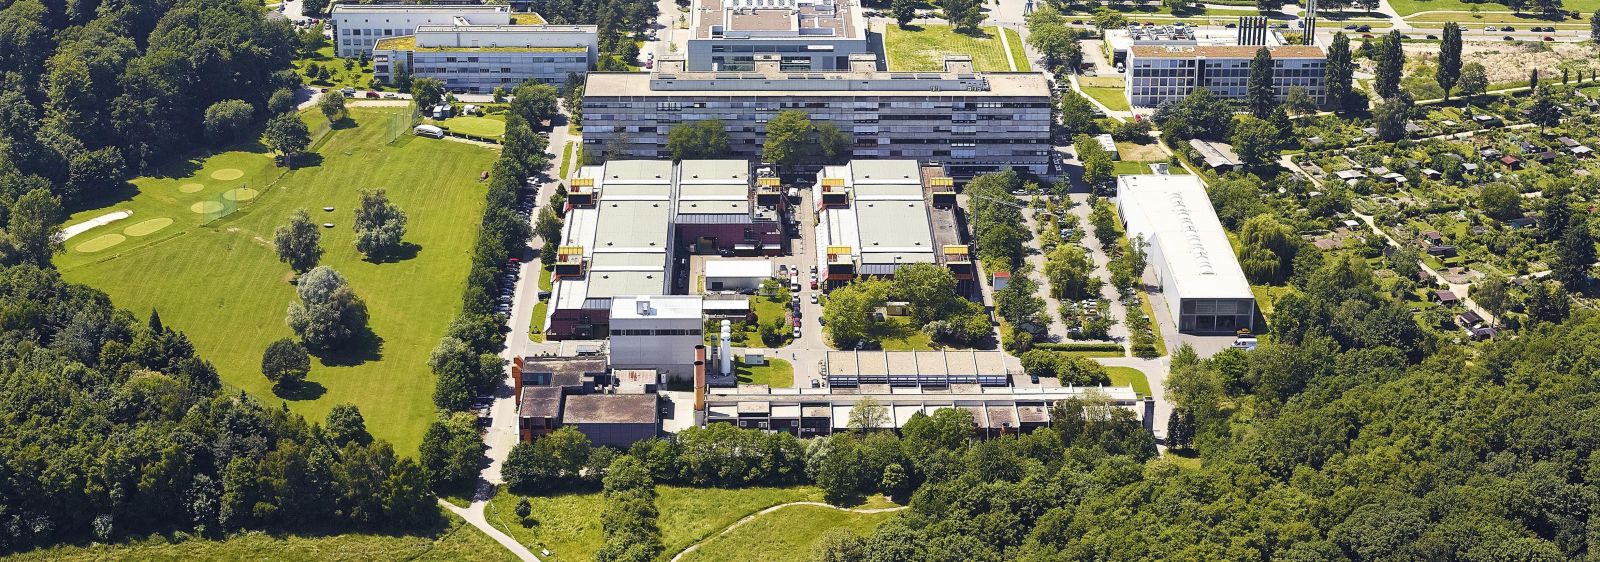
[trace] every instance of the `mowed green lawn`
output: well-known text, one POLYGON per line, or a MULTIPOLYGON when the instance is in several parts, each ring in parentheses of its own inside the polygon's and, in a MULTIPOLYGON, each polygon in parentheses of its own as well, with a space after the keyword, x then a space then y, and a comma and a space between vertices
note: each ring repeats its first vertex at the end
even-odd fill
POLYGON ((482 137, 498 138, 504 134, 506 125, 502 115, 491 115, 489 116, 461 116, 438 120, 429 120, 434 124, 444 127, 453 132, 482 137))
MULTIPOLYGON (((1497 3, 1471 3, 1460 0, 1390 0, 1390 4, 1400 15, 1405 16, 1426 11, 1452 11, 1469 12, 1475 5, 1480 11, 1489 12, 1510 12, 1514 11, 1505 4, 1497 3)), ((1590 14, 1596 9, 1600 7, 1600 0, 1564 0, 1562 4, 1563 10, 1570 11, 1577 11, 1585 15, 1590 14)))
POLYGON ((1108 366, 1107 370, 1111 380, 1111 386, 1122 387, 1130 386, 1142 396, 1150 396, 1151 392, 1149 382, 1143 372, 1131 367, 1115 366, 1108 366))
MULTIPOLYGON (((585 562, 593 559, 602 544, 600 515, 605 504, 599 493, 570 493, 553 496, 530 496, 532 525, 524 526, 515 514, 515 507, 521 496, 503 490, 486 505, 485 516, 490 524, 511 536, 536 553, 548 548, 550 556, 539 555, 542 560, 561 562, 585 562)), ((657 488, 658 521, 667 558, 687 547, 722 530, 747 515, 777 504, 801 501, 821 501, 821 491, 814 487, 720 489, 716 488, 691 488, 662 485, 657 488)))
POLYGON ((314 360, 307 387, 289 402, 291 409, 320 423, 334 405, 347 402, 359 405, 371 433, 394 444, 401 454, 414 455, 434 409, 431 399, 433 380, 425 361, 459 307, 473 241, 483 209, 485 187, 476 180, 497 155, 494 151, 470 144, 401 135, 388 145, 391 117, 410 110, 402 108, 352 108, 354 126, 332 131, 315 156, 303 157, 306 167, 282 174, 263 154, 227 153, 192 163, 198 172, 180 168, 181 177, 136 179, 137 192, 100 208, 76 213, 68 224, 118 209, 133 209, 134 217, 90 231, 68 242, 57 263, 67 279, 101 289, 140 319, 156 308, 167 325, 186 332, 201 356, 215 363, 226 386, 246 391, 269 403, 280 401, 259 369, 261 354, 269 342, 293 334, 284 321, 288 304, 296 298, 289 268, 278 260, 271 241, 274 229, 296 209, 307 209, 315 222, 336 225, 322 230, 323 263, 339 270, 368 305, 371 329, 382 340, 380 346, 330 360, 314 360), (390 263, 368 263, 354 247, 351 226, 359 189, 382 188, 409 216, 406 241, 421 247, 414 256, 390 263), (78 239, 91 240, 153 218, 172 218, 175 224, 147 236, 89 254, 77 249, 78 239), (232 213, 200 226, 215 214, 195 213, 195 205, 215 201, 237 182, 259 192, 252 200, 238 202, 232 213), (226 182, 213 179, 216 171, 238 169, 244 175, 226 182), (200 190, 184 194, 182 185, 201 184, 200 190))
POLYGON ((683 558, 683 562, 700 561, 801 562, 810 559, 813 545, 825 532, 837 528, 845 528, 859 536, 866 536, 884 521, 897 515, 893 512, 868 514, 856 513, 818 506, 801 505, 788 507, 759 516, 725 535, 711 539, 683 558))
POLYGON ((7 560, 18 562, 46 561, 61 562, 124 560, 187 562, 255 560, 269 560, 281 562, 331 562, 381 560, 438 561, 474 560, 491 561, 516 561, 516 557, 480 531, 453 515, 445 514, 445 527, 430 535, 404 536, 365 534, 346 534, 322 537, 274 536, 258 533, 247 534, 219 541, 197 539, 175 543, 158 537, 144 542, 84 547, 63 546, 9 556, 7 560))
POLYGON ((763 384, 773 388, 789 388, 794 386, 794 370, 792 364, 785 360, 767 357, 765 365, 747 365, 740 359, 735 365, 735 370, 739 384, 763 384))
MULTIPOLYGON (((970 55, 976 70, 981 72, 996 71, 1009 71, 1008 54, 1002 43, 996 27, 982 27, 982 35, 971 35, 954 32, 951 27, 943 25, 929 25, 913 26, 906 30, 892 24, 885 27, 884 42, 888 57, 888 68, 892 71, 944 71, 943 60, 945 55, 956 54, 970 55)), ((1018 64, 1022 70, 1025 60, 1018 64)))

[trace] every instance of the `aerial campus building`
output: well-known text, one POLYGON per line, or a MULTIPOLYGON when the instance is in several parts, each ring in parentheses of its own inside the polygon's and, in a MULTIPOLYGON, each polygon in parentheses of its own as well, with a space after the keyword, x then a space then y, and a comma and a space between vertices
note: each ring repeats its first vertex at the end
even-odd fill
POLYGON ((899 267, 916 263, 932 263, 950 268, 964 292, 970 291, 976 278, 976 269, 955 214, 956 198, 953 181, 937 166, 921 166, 916 160, 854 160, 844 165, 824 167, 817 175, 817 183, 811 194, 819 216, 816 228, 817 266, 829 288, 846 284, 860 276, 892 277, 899 267))
POLYGON ((336 49, 340 56, 356 56, 365 51, 373 56, 375 78, 385 83, 392 83, 403 73, 440 80, 448 90, 478 93, 511 87, 529 79, 549 83, 561 83, 574 74, 582 76, 592 67, 597 55, 597 28, 593 26, 563 25, 512 25, 512 15, 508 6, 472 5, 367 5, 337 4, 333 10, 336 49))
POLYGON ((850 153, 856 159, 909 159, 944 166, 953 177, 968 177, 1009 167, 1040 174, 1046 174, 1050 149, 1051 99, 1043 73, 976 73, 969 57, 947 57, 944 72, 881 72, 873 55, 860 53, 849 56, 849 70, 829 72, 785 72, 781 55, 756 55, 754 69, 746 72, 690 71, 683 57, 663 57, 655 73, 589 72, 583 106, 585 152, 600 154, 615 148, 626 152, 609 158, 667 158, 667 132, 679 123, 721 119, 735 158, 760 158, 767 122, 783 110, 804 110, 812 120, 831 122, 852 139, 850 153))
POLYGON ((773 55, 780 57, 780 70, 787 72, 842 70, 849 68, 849 58, 851 54, 872 52, 867 40, 867 26, 863 13, 849 0, 698 0, 691 8, 687 44, 688 69, 698 71, 754 71, 756 56, 773 55))
MULTIPOLYGON (((553 269, 554 284, 546 322, 546 337, 553 339, 595 338, 614 333, 613 316, 621 305, 630 316, 637 298, 688 293, 689 281, 683 256, 692 253, 710 253, 778 255, 783 252, 782 198, 777 196, 776 178, 742 160, 613 160, 602 165, 581 167, 568 187, 568 210, 553 269)), ((677 324, 672 313, 639 319, 645 323, 677 324)), ((652 306, 665 306, 665 301, 652 300, 652 306)), ((700 326, 696 321, 693 336, 699 336, 700 326)), ((653 329, 676 330, 678 325, 653 329)))
POLYGON ((1149 245, 1149 260, 1158 279, 1166 305, 1180 332, 1199 334, 1231 334, 1240 329, 1253 329, 1256 311, 1253 294, 1200 179, 1191 175, 1126 175, 1118 177, 1117 206, 1129 237, 1142 237, 1149 245))
MULTIPOLYGON (((1283 101, 1293 87, 1303 88, 1318 106, 1326 102, 1326 54, 1322 48, 1303 40, 1296 42, 1267 27, 1267 21, 1258 17, 1245 17, 1234 30, 1213 30, 1181 25, 1155 26, 1130 25, 1125 29, 1107 30, 1106 40, 1114 64, 1126 65, 1125 95, 1133 107, 1156 107, 1165 102, 1180 99, 1202 87, 1225 99, 1244 99, 1248 93, 1249 66, 1259 49, 1267 48, 1273 62, 1272 80, 1276 100, 1283 101)), ((1304 36, 1315 37, 1313 17, 1311 31, 1304 36)))

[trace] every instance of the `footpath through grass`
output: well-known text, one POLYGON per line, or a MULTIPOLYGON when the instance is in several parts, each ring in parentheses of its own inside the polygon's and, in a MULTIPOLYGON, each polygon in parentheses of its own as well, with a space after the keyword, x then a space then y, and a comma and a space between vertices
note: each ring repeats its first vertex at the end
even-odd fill
POLYGON ((798 562, 809 560, 814 543, 826 532, 835 528, 845 528, 859 536, 866 536, 884 521, 897 515, 893 512, 866 514, 856 513, 818 506, 800 505, 784 508, 758 517, 725 535, 711 539, 683 558, 684 562, 701 561, 798 562))
MULTIPOLYGON (((950 26, 929 24, 902 29, 896 25, 891 24, 886 26, 884 41, 888 57, 889 71, 944 71, 943 60, 945 55, 960 54, 971 55, 976 72, 1003 72, 1011 70, 1007 60, 1008 54, 994 26, 982 27, 979 34, 956 33, 950 26)), ((1026 61, 1024 56, 1020 68, 1026 61)))
MULTIPOLYGON (((485 516, 490 524, 511 536, 536 553, 544 549, 550 550, 551 556, 539 555, 542 560, 558 562, 585 562, 592 560, 602 544, 600 517, 604 501, 598 492, 529 497, 532 508, 528 526, 515 515, 515 507, 521 496, 502 490, 486 506, 485 516)), ((691 488, 663 485, 658 487, 657 506, 665 551, 669 556, 725 528, 747 515, 778 504, 801 501, 821 501, 821 491, 814 487, 720 489, 716 488, 691 488)))
POLYGON ((10 556, 5 560, 20 562, 44 561, 63 562, 121 560, 188 562, 256 560, 269 560, 281 562, 331 562, 381 560, 405 560, 421 562, 470 560, 491 561, 517 561, 516 557, 486 535, 452 514, 444 513, 445 523, 440 530, 426 535, 406 536, 367 534, 347 534, 317 537, 281 536, 253 533, 222 540, 193 539, 179 543, 158 537, 146 541, 113 545, 77 546, 62 546, 10 556))
POLYGON ((301 156, 299 169, 283 173, 263 153, 231 152, 174 166, 161 177, 135 179, 136 188, 74 215, 68 224, 120 209, 133 210, 133 217, 79 235, 85 241, 112 234, 130 239, 93 253, 77 250, 75 237, 56 261, 66 279, 101 289, 140 319, 156 308, 167 326, 186 332, 201 356, 214 362, 227 388, 246 391, 270 404, 281 401, 260 371, 261 353, 272 340, 293 335, 284 320, 288 304, 296 298, 290 269, 278 260, 272 243, 273 231, 296 209, 307 209, 315 222, 335 225, 321 230, 322 264, 336 268, 369 306, 370 327, 379 340, 315 360, 307 384, 288 398, 291 410, 320 422, 334 405, 349 402, 359 406, 371 433, 394 444, 400 455, 415 455, 423 432, 432 415, 433 378, 426 359, 459 308, 473 241, 484 206, 484 186, 476 180, 497 155, 494 151, 470 144, 421 138, 392 132, 409 108, 351 108, 351 122, 330 133, 316 154, 301 156), (385 188, 391 200, 409 215, 406 240, 416 251, 386 264, 367 261, 354 247, 352 223, 360 189, 385 188), (172 219, 174 224, 142 237, 125 235, 123 228, 158 218, 172 219))

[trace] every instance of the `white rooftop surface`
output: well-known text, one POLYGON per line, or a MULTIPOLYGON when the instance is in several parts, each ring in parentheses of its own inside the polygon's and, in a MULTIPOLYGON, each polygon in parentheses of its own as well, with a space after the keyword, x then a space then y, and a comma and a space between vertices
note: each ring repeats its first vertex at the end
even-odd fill
POLYGON ((707 278, 767 278, 773 276, 773 266, 771 261, 765 260, 734 260, 713 259, 705 261, 704 273, 707 278))
POLYGON ((1162 257, 1175 278, 1163 281, 1176 287, 1180 298, 1229 298, 1252 299, 1253 294, 1205 190, 1197 177, 1190 175, 1125 175, 1118 178, 1118 196, 1128 228, 1128 236, 1142 235, 1151 245, 1160 245, 1162 257))
POLYGON ((340 2, 334 5, 331 11, 335 16, 344 13, 450 13, 473 12, 501 12, 510 13, 510 7, 506 5, 409 5, 387 4, 357 4, 340 2))
MULTIPOLYGON (((924 200, 919 163, 914 160, 854 160, 844 166, 827 166, 819 176, 823 178, 841 178, 853 194, 850 207, 824 209, 818 229, 820 247, 835 245, 850 246, 863 264, 935 263, 933 236, 928 220, 929 211, 924 200)), ((814 190, 814 197, 820 200, 821 189, 814 190)))
POLYGON ((610 316, 611 320, 624 319, 644 319, 655 318, 678 319, 699 319, 702 314, 702 297, 698 295, 667 295, 663 296, 639 296, 613 298, 610 316), (647 313, 640 314, 640 301, 648 302, 647 313))
POLYGON ((564 227, 563 245, 580 245, 589 261, 585 278, 557 280, 554 288, 555 300, 550 310, 580 308, 586 299, 661 294, 669 290, 668 256, 671 234, 671 162, 627 160, 580 168, 577 177, 594 178, 600 199, 595 208, 580 208, 569 210, 564 227))

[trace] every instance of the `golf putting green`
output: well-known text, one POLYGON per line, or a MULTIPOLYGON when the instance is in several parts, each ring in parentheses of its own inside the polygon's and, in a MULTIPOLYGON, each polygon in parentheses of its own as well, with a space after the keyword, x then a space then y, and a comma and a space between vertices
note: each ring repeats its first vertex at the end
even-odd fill
POLYGON ((75 249, 80 252, 91 253, 104 250, 119 244, 127 239, 122 235, 113 233, 99 236, 77 246, 75 249))
POLYGON ((238 179, 244 176, 244 172, 241 170, 233 168, 227 168, 213 171, 209 176, 213 179, 221 181, 229 181, 238 179))
POLYGON ((224 198, 234 201, 248 201, 253 199, 259 194, 255 189, 241 187, 229 190, 223 193, 224 198))
POLYGON ((193 193, 201 191, 205 188, 205 184, 190 182, 192 183, 185 183, 179 186, 179 191, 183 193, 193 193))
POLYGON ((173 219, 164 217, 146 220, 126 227, 123 232, 129 236, 144 236, 161 230, 173 224, 173 219))
POLYGON ((216 201, 201 201, 190 206, 190 211, 200 214, 208 214, 220 212, 224 209, 224 205, 220 202, 216 201))

